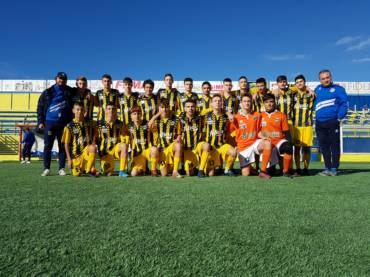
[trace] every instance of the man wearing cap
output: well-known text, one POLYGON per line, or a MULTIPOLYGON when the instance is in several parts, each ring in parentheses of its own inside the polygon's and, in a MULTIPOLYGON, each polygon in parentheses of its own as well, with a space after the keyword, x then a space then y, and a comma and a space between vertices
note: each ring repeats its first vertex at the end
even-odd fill
POLYGON ((67 86, 67 75, 63 72, 58 72, 55 78, 55 84, 43 92, 40 96, 37 109, 38 128, 44 132, 44 170, 41 176, 46 176, 50 175, 51 152, 54 144, 55 139, 57 137, 59 153, 59 169, 58 174, 62 176, 67 175, 64 169, 66 158, 65 150, 61 141, 65 125, 72 120, 72 97, 73 93, 71 87, 67 86))

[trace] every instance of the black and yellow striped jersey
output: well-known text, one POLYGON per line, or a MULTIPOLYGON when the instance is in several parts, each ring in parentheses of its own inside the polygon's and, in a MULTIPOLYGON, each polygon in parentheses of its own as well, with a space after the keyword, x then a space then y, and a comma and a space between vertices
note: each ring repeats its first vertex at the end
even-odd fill
POLYGON ((229 96, 223 96, 223 108, 225 113, 229 113, 236 114, 238 110, 239 106, 237 97, 234 95, 230 93, 229 96))
POLYGON ((212 147, 213 146, 217 148, 222 146, 225 142, 225 138, 229 128, 229 123, 228 116, 224 113, 218 116, 213 113, 214 112, 210 112, 205 115, 204 120, 203 126, 205 137, 205 141, 209 143, 212 147))
POLYGON ((173 113, 169 118, 163 119, 164 118, 159 118, 155 121, 155 125, 152 132, 156 133, 157 143, 156 143, 160 150, 162 150, 169 146, 172 142, 173 143, 177 136, 181 135, 181 128, 179 120, 173 113))
POLYGON ((106 90, 99 90, 96 92, 95 99, 96 103, 95 104, 98 108, 97 121, 104 120, 105 118, 105 110, 108 103, 114 103, 116 109, 119 109, 119 91, 115 89, 111 89, 110 91, 106 90))
POLYGON ((152 146, 153 146, 153 136, 151 132, 147 122, 145 121, 144 121, 139 124, 141 125, 137 125, 133 122, 130 122, 128 126, 129 138, 131 146, 132 151, 131 152, 132 157, 134 157, 140 154, 146 149, 152 146))
POLYGON ((159 101, 163 99, 165 99, 168 101, 170 110, 172 112, 176 112, 178 108, 178 104, 177 100, 178 96, 179 93, 177 89, 173 88, 171 90, 165 89, 159 89, 157 93, 157 100, 159 101))
POLYGON ((133 93, 129 96, 125 95, 124 93, 119 95, 120 111, 120 120, 126 124, 127 126, 131 121, 130 112, 132 107, 135 105, 137 105, 137 101, 139 97, 139 93, 135 92, 131 92, 133 93))
POLYGON ((194 150, 197 146, 197 144, 201 141, 202 133, 202 125, 203 121, 202 117, 197 114, 196 114, 191 118, 186 117, 186 113, 182 113, 179 117, 180 123, 181 124, 182 136, 183 145, 185 150, 194 150))
POLYGON ((313 120, 313 106, 315 98, 315 97, 310 95, 305 91, 298 91, 298 92, 294 94, 294 103, 293 118, 293 122, 294 126, 302 127, 307 126, 312 126, 313 120))
POLYGON ((73 158, 79 157, 83 152, 86 146, 90 144, 95 144, 96 136, 96 127, 95 122, 91 120, 85 121, 80 122, 75 119, 66 125, 64 129, 62 140, 63 143, 69 146, 70 151, 73 158))
POLYGON ((294 93, 289 89, 288 89, 284 91, 279 91, 279 93, 277 97, 276 98, 276 106, 277 110, 285 114, 286 115, 288 120, 292 120, 293 116, 293 111, 294 93))
POLYGON ((178 96, 178 109, 177 113, 179 114, 183 112, 184 112, 184 107, 185 103, 187 100, 191 100, 195 102, 196 106, 198 101, 198 97, 197 93, 193 92, 189 93, 191 94, 181 93, 178 96))
POLYGON ((204 96, 206 95, 203 95, 199 96, 198 100, 197 104, 198 103, 197 107, 200 115, 204 115, 212 110, 211 106, 211 102, 212 98, 210 96, 208 97, 204 96))
POLYGON ((157 105, 157 101, 156 96, 153 95, 149 97, 144 95, 143 95, 137 100, 137 104, 142 110, 142 120, 148 121, 149 122, 152 117, 156 114, 158 110, 157 105))
POLYGON ((264 95, 260 94, 259 93, 257 97, 253 99, 253 110, 259 112, 264 112, 265 110, 264 104, 263 101, 263 96, 264 95))
POLYGON ((74 88, 73 93, 72 99, 73 103, 82 103, 84 108, 85 113, 84 114, 85 120, 92 120, 93 118, 93 114, 95 101, 95 97, 94 97, 89 89, 87 89, 84 91, 83 92, 78 90, 77 88, 74 88))
POLYGON ((115 145, 126 142, 127 138, 127 132, 125 126, 123 122, 118 119, 112 122, 108 122, 104 120, 102 121, 98 121, 98 148, 100 156, 106 155, 109 152, 114 149, 115 145))
POLYGON ((246 94, 246 92, 241 92, 240 88, 239 90, 234 91, 230 92, 237 97, 239 104, 241 100, 241 98, 242 96, 246 94))

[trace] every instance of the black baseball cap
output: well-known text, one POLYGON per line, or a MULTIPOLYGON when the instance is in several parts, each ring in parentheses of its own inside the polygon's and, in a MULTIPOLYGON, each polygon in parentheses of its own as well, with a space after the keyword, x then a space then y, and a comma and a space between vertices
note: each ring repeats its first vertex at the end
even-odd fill
POLYGON ((67 80, 68 78, 66 73, 64 72, 59 72, 56 74, 56 78, 59 77, 60 79, 67 80))

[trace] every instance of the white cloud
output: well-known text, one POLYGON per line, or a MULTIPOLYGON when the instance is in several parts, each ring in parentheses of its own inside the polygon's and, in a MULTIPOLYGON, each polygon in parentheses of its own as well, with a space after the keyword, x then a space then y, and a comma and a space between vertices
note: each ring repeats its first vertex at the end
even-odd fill
POLYGON ((347 50, 347 51, 360 50, 361 50, 370 46, 370 38, 367 38, 367 39, 360 41, 357 43, 348 47, 347 50))
POLYGON ((361 40, 361 36, 346 36, 341 38, 336 41, 335 45, 347 45, 359 40, 360 38, 361 40))
POLYGON ((365 63, 370 62, 370 57, 366 57, 366 58, 355 59, 351 60, 355 63, 365 63))
POLYGON ((283 54, 281 55, 265 55, 265 57, 267 60, 274 61, 281 61, 298 60, 303 60, 308 58, 307 55, 301 54, 283 54))

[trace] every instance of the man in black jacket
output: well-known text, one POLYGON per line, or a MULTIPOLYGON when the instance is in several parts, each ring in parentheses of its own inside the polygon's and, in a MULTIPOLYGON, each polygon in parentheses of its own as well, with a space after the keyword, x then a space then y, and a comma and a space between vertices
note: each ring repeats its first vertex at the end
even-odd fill
POLYGON ((44 131, 44 172, 40 175, 45 176, 51 175, 50 174, 51 153, 55 139, 57 137, 59 153, 59 169, 58 174, 62 176, 67 175, 64 169, 66 158, 65 151, 61 141, 65 125, 72 120, 72 88, 66 85, 67 83, 67 75, 63 72, 58 72, 55 78, 55 84, 43 92, 39 98, 37 110, 38 128, 44 131))

